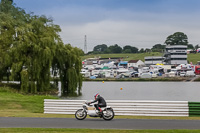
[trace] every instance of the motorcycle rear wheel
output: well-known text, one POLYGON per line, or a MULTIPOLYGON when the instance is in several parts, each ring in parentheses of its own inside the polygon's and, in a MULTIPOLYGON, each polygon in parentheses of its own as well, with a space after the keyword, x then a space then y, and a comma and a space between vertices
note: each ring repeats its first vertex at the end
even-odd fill
POLYGON ((112 109, 108 109, 105 111, 106 112, 102 114, 103 119, 106 120, 112 120, 114 118, 114 114, 115 115, 113 110, 112 109))
POLYGON ((87 114, 87 112, 85 110, 81 109, 80 109, 76 111, 75 114, 75 118, 79 120, 84 120, 86 118, 87 114))

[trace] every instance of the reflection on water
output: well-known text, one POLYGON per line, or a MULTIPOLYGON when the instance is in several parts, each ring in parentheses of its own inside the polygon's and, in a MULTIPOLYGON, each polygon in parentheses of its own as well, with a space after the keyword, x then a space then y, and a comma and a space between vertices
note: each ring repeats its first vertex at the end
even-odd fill
POLYGON ((93 97, 96 93, 100 93, 105 99, 110 100, 156 100, 183 101, 200 101, 200 83, 196 82, 103 82, 105 83, 99 82, 83 82, 82 92, 82 96, 76 97, 68 97, 65 99, 79 99, 90 100, 95 98, 93 97))

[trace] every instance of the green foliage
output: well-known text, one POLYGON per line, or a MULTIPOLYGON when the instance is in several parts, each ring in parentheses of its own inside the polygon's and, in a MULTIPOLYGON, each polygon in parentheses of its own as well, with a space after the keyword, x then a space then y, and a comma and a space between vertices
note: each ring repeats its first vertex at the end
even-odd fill
POLYGON ((122 51, 124 52, 122 53, 132 53, 131 49, 126 49, 122 51))
POLYGON ((96 53, 104 53, 107 49, 108 48, 106 44, 101 44, 103 45, 98 45, 94 47, 93 52, 96 53))
POLYGON ((123 52, 126 53, 138 53, 138 48, 130 46, 131 45, 127 45, 123 47, 123 52))
POLYGON ((192 44, 188 44, 188 49, 194 49, 194 46, 192 44))
POLYGON ((53 24, 53 20, 44 16, 39 16, 31 14, 27 14, 25 11, 20 8, 16 7, 10 1, 3 0, 0 5, 0 44, 0 53, 1 51, 0 60, 0 78, 2 79, 5 74, 9 75, 12 69, 11 78, 13 80, 20 81, 21 87, 21 91, 27 93, 34 93, 46 91, 50 86, 50 69, 55 63, 60 65, 60 67, 56 69, 61 69, 61 81, 69 85, 62 86, 64 90, 67 90, 67 94, 70 93, 75 93, 75 89, 77 86, 81 87, 81 81, 79 73, 81 69, 80 64, 81 64, 80 55, 84 55, 83 51, 77 48, 74 48, 68 45, 64 46, 64 45, 58 33, 61 31, 60 26, 53 24), (70 84, 71 80, 68 78, 76 78, 70 84), (61 50, 61 53, 57 52, 61 50), (62 71, 66 71, 63 74, 62 71))
POLYGON ((57 46, 56 55, 54 59, 53 66, 53 71, 59 70, 60 77, 61 81, 62 94, 65 95, 76 95, 76 91, 78 87, 78 93, 80 94, 81 89, 82 85, 82 76, 80 73, 82 66, 82 62, 80 56, 80 49, 71 47, 72 46, 68 44, 66 45, 61 45, 61 44, 57 46))
POLYGON ((187 35, 182 32, 177 32, 172 35, 168 36, 165 42, 165 44, 170 45, 188 45, 188 39, 187 35))
POLYGON ((151 52, 163 52, 164 51, 166 46, 165 45, 157 44, 153 46, 151 50, 153 51, 151 52))
POLYGON ((111 52, 112 53, 122 53, 122 48, 116 44, 114 45, 109 46, 109 48, 108 48, 111 52))

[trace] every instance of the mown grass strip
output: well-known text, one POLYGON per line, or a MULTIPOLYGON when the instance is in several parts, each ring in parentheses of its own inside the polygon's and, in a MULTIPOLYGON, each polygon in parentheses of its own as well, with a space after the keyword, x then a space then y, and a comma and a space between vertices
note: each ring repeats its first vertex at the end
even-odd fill
MULTIPOLYGON (((44 99, 57 99, 57 97, 46 95, 25 95, 21 94, 17 91, 11 88, 5 87, 0 87, 0 117, 40 117, 59 118, 75 118, 74 115, 54 114, 45 114, 43 113, 44 109, 44 99)), ((195 117, 162 117, 142 116, 115 116, 115 119, 167 119, 186 120, 200 120, 200 117, 196 117, 196 115, 196 114, 190 115, 195 117)))

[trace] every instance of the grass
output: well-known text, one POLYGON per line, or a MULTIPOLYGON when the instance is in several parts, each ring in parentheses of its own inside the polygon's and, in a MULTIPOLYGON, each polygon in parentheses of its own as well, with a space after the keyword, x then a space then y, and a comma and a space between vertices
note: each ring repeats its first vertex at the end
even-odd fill
MULTIPOLYGON (((44 107, 43 108, 44 103, 44 99, 57 99, 57 97, 45 95, 26 95, 20 94, 17 90, 7 87, 0 87, 0 117, 41 117, 60 118, 75 118, 74 115, 54 114, 45 114, 43 113, 44 107)), ((187 120, 200 120, 200 117, 162 117, 142 116, 115 116, 115 119, 168 119, 187 120)))
MULTIPOLYGON (((150 53, 143 53, 131 54, 127 54, 121 53, 123 54, 100 54, 90 55, 86 55, 82 57, 82 60, 89 58, 99 57, 102 58, 106 58, 119 57, 123 57, 124 59, 124 61, 135 60, 140 60, 144 61, 144 57, 149 56, 161 56, 164 54, 157 52, 152 52, 150 53)), ((188 59, 189 63, 192 62, 193 64, 197 64, 197 61, 200 61, 200 53, 196 53, 198 54, 188 54, 188 59)))
POLYGON ((8 87, 0 87, 0 116, 25 116, 30 113, 32 114, 43 113, 43 104, 44 99, 54 99, 57 97, 42 95, 25 95, 18 93, 18 91, 14 89, 12 89, 8 87))
POLYGON ((13 133, 13 132, 18 133, 33 133, 37 132, 38 133, 47 133, 45 132, 52 133, 83 133, 114 133, 199 133, 200 131, 200 130, 123 130, 107 129, 57 129, 49 128, 51 129, 41 128, 0 128, 0 132, 13 133))
POLYGON ((200 61, 200 53, 195 53, 197 54, 188 54, 188 59, 189 63, 192 62, 193 64, 197 64, 197 61, 200 61))
POLYGON ((82 60, 89 58, 93 58, 95 57, 99 58, 97 57, 104 58, 108 58, 119 57, 123 57, 124 61, 132 60, 136 60, 136 59, 144 61, 144 57, 149 56, 162 56, 162 53, 154 52, 150 53, 144 53, 130 54, 124 54, 126 53, 118 54, 100 54, 90 55, 86 55, 82 57, 82 60))
POLYGON ((200 77, 194 80, 195 81, 200 81, 200 77))

